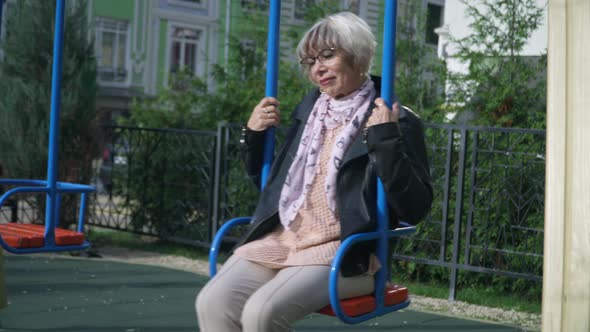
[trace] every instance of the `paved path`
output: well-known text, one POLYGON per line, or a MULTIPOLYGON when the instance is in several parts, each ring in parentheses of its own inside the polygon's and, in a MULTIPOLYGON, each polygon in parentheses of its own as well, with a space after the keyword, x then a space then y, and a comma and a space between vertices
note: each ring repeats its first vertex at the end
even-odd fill
MULTIPOLYGON (((9 306, 0 311, 0 331, 91 332, 115 331, 128 332, 165 332, 198 331, 193 304, 198 289, 206 282, 208 278, 189 272, 153 266, 115 262, 102 259, 68 259, 56 257, 30 255, 5 257, 6 278, 9 306)), ((408 310, 404 310, 372 320, 363 324, 351 326, 342 323, 334 318, 317 315, 311 315, 296 325, 293 331, 398 331, 402 332, 417 331, 518 331, 518 328, 408 310)))

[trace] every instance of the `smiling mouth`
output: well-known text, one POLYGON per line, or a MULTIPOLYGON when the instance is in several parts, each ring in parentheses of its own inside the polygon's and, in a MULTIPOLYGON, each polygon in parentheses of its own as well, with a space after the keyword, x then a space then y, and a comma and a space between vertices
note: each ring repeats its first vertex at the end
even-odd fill
POLYGON ((332 78, 328 78, 320 80, 320 82, 319 82, 321 86, 325 86, 326 85, 331 81, 332 81, 332 78))

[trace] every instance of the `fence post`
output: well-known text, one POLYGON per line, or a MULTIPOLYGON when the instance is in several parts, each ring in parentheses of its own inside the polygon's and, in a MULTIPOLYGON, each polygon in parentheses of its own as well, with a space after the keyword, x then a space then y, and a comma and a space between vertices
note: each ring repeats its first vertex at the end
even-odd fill
POLYGON ((223 128, 223 124, 218 122, 217 129, 216 142, 214 164, 214 183, 212 197, 212 211, 211 215, 210 222, 209 242, 211 243, 216 234, 218 227, 218 222, 220 206, 219 198, 220 194, 220 186, 222 158, 223 128))
POLYGON ((475 204, 475 193, 477 165, 478 161, 478 151, 479 131, 475 130, 473 134, 472 147, 472 158, 470 175, 469 190, 469 211, 467 215, 467 220, 465 232, 466 232, 465 238, 464 261, 466 264, 470 264, 470 250, 471 238, 473 223, 474 215, 473 207, 475 204))
POLYGON ((460 140, 459 161, 459 168, 457 176, 457 186, 454 224, 453 249, 451 265, 451 274, 449 288, 449 301, 454 301, 456 296, 456 289, 458 270, 458 264, 461 239, 461 227, 463 208, 463 195, 464 183, 465 167, 467 147, 467 140, 468 132, 465 125, 462 125, 460 129, 461 136, 460 140))
MULTIPOLYGON (((454 136, 454 131, 452 128, 448 128, 447 131, 448 132, 446 149, 445 172, 444 188, 443 197, 442 215, 441 238, 441 243, 439 257, 439 262, 444 262, 445 260, 447 250, 446 246, 447 240, 447 229, 449 213, 449 199, 451 188, 451 171, 452 165, 454 136)), ((432 153, 436 153, 435 149, 432 153)))
POLYGON ((11 222, 18 222, 18 200, 16 199, 10 201, 11 217, 11 222))
MULTIPOLYGON (((210 246, 212 239, 212 221, 217 219, 216 211, 215 188, 216 184, 215 183, 217 155, 217 140, 218 134, 216 130, 216 134, 213 138, 214 150, 207 154, 209 167, 208 168, 208 177, 209 181, 208 186, 208 198, 207 206, 208 210, 207 217, 208 215, 207 222, 208 222, 206 243, 210 246)), ((207 145, 211 141, 207 140, 207 145)))

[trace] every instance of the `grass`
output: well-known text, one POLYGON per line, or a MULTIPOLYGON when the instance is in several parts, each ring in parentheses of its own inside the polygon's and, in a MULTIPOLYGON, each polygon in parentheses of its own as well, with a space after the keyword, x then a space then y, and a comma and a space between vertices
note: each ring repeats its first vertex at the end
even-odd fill
POLYGON ((538 301, 531 300, 517 294, 508 294, 500 293, 486 289, 476 288, 472 287, 472 288, 461 289, 457 295, 457 300, 489 307, 501 308, 507 310, 514 310, 520 312, 532 313, 537 314, 541 314, 541 300, 539 297, 538 301))
MULTIPOLYGON (((481 287, 471 286, 457 289, 456 300, 472 304, 508 310, 512 310, 526 313, 541 314, 541 298, 535 299, 519 294, 501 292, 492 287, 481 287)), ((409 288, 411 294, 433 298, 448 299, 449 295, 449 288, 448 284, 442 283, 434 283, 416 282, 404 280, 401 283, 409 288)))
POLYGON ((93 249, 100 255, 100 248, 104 246, 113 246, 152 252, 156 252, 162 254, 186 257, 191 259, 208 260, 208 250, 203 248, 164 241, 154 237, 136 234, 120 231, 98 229, 92 229, 88 237, 93 249))
MULTIPOLYGON (((522 312, 537 314, 541 314, 541 298, 537 301, 527 299, 521 295, 517 294, 513 294, 501 293, 496 290, 488 288, 472 286, 467 288, 461 288, 457 290, 456 300, 468 303, 507 310, 512 310, 522 312)), ((426 283, 407 281, 401 283, 410 289, 410 293, 421 296, 430 297, 440 299, 449 299, 449 288, 448 284, 426 283)))
MULTIPOLYGON (((178 256, 199 260, 208 260, 208 249, 163 241, 153 237, 137 235, 132 233, 112 230, 94 229, 89 234, 89 240, 92 244, 95 251, 99 254, 101 246, 116 246, 125 248, 178 256)), ((456 299, 471 304, 537 314, 541 314, 541 298, 535 299, 535 296, 524 296, 520 294, 501 292, 492 286, 484 287, 471 286, 458 289, 456 299)), ((441 282, 418 282, 403 280, 401 283, 409 288, 411 293, 416 295, 434 298, 447 299, 449 295, 449 288, 447 283, 441 282)), ((220 257, 221 262, 227 257, 220 257)))

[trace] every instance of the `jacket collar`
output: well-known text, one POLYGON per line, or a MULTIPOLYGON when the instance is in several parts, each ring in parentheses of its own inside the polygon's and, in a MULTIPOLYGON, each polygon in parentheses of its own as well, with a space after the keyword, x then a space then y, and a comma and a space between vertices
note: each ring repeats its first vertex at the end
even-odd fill
MULTIPOLYGON (((304 98, 301 104, 295 111, 293 115, 294 119, 299 120, 301 124, 305 124, 317 100, 321 94, 319 89, 315 89, 307 94, 304 98)), ((343 163, 344 164, 351 160, 359 157, 368 154, 368 150, 364 140, 364 134, 360 133, 352 143, 344 158, 343 163)), ((377 76, 371 76, 376 92, 376 97, 378 96, 381 88, 381 79, 377 76)), ((372 100, 369 106, 370 110, 375 107, 374 100, 372 100)), ((299 129, 303 131, 303 126, 299 129)))
POLYGON ((357 136, 355 140, 351 143, 351 145, 345 155, 342 163, 343 165, 352 160, 362 156, 368 154, 368 150, 367 146, 364 141, 363 133, 362 132, 357 135, 357 136))
MULTIPOLYGON (((318 87, 306 95, 303 100, 300 106, 294 111, 293 118, 297 119, 304 122, 306 121, 321 93, 318 87)), ((380 93, 381 89, 381 77, 372 75, 370 77, 374 84, 374 88, 376 91, 376 97, 378 97, 380 93)), ((371 108, 375 107, 374 100, 373 100, 370 105, 371 108)), ((405 116, 405 113, 404 114, 400 114, 400 116, 405 116)))

